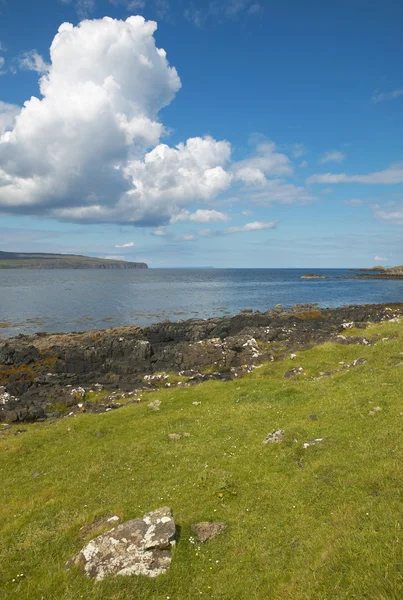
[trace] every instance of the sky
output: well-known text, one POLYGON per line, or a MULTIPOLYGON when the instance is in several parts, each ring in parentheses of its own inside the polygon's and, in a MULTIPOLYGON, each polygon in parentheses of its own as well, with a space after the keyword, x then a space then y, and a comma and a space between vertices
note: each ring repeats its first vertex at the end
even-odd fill
POLYGON ((332 3, 319 0, 83 0, 0 0, 0 251, 60 252, 147 262, 153 268, 180 267, 333 268, 403 264, 403 5, 400 0, 341 0, 332 3))

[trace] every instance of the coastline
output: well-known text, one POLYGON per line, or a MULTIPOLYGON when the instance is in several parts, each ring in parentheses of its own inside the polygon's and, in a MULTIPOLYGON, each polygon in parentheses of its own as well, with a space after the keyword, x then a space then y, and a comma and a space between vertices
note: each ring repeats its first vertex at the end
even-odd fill
POLYGON ((98 411, 120 407, 107 395, 112 393, 115 399, 138 400, 139 394, 162 386, 181 385, 192 385, 208 379, 235 379, 266 362, 280 360, 291 353, 329 341, 345 344, 370 344, 364 336, 345 336, 344 332, 354 326, 364 330, 368 324, 384 321, 400 320, 403 316, 403 303, 393 304, 353 305, 344 307, 323 309, 313 304, 296 305, 287 310, 279 306, 264 313, 253 312, 204 320, 191 319, 183 322, 164 322, 146 327, 130 326, 80 333, 19 335, 13 338, 0 338, 0 419, 13 422, 42 420, 63 416, 63 406, 72 411, 81 410, 87 393, 102 389, 108 391, 103 407, 86 404, 85 409, 98 411))

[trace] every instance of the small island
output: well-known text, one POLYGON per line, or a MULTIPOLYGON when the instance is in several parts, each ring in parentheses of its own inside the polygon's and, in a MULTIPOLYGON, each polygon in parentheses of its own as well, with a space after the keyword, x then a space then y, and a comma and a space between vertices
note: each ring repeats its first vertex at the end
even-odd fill
POLYGON ((316 274, 306 274, 300 277, 303 279, 325 279, 329 278, 328 276, 316 274))
POLYGON ((365 279, 388 280, 399 280, 403 279, 403 265, 392 267, 386 267, 376 266, 367 269, 363 268, 358 270, 358 274, 356 273, 355 275, 344 277, 343 278, 365 279))
POLYGON ((104 259, 78 255, 39 253, 17 253, 0 251, 0 269, 148 269, 148 264, 140 262, 130 262, 119 260, 104 259))

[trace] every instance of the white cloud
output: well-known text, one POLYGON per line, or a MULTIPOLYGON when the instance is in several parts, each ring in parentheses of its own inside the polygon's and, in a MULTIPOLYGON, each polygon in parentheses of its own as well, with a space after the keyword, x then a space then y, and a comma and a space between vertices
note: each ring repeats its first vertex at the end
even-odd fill
POLYGON ((115 245, 116 248, 130 248, 135 246, 134 242, 128 242, 130 243, 126 243, 121 245, 115 245))
POLYGON ((153 235, 159 237, 166 237, 171 235, 166 231, 164 227, 161 226, 156 228, 151 232, 152 234, 153 235))
POLYGON ((321 175, 313 175, 307 178, 307 183, 329 183, 333 184, 342 183, 382 184, 397 184, 403 182, 403 163, 396 163, 382 171, 377 171, 364 175, 359 175, 335 174, 328 173, 321 175))
POLYGON ((164 221, 181 208, 196 200, 203 201, 210 201, 219 193, 229 188, 231 181, 231 176, 224 168, 230 157, 231 149, 229 143, 224 141, 218 142, 209 136, 204 138, 192 138, 174 148, 161 144, 148 153, 142 160, 130 161, 124 171, 127 178, 131 180, 133 189, 127 194, 124 202, 126 210, 131 209, 138 218, 146 222, 150 215, 150 210, 164 221))
POLYGON ((12 130, 15 120, 15 119, 22 109, 19 106, 2 102, 0 100, 0 136, 7 131, 12 130))
POLYGON ((344 161, 346 157, 347 156, 343 153, 339 151, 330 151, 328 152, 327 152, 320 158, 319 163, 323 164, 329 162, 333 162, 340 163, 344 161))
POLYGON ((384 262, 388 260, 387 258, 384 258, 380 256, 375 256, 374 259, 375 260, 379 262, 384 262))
MULTIPOLYGON (((154 36, 157 24, 138 16, 122 21, 107 18, 82 22, 76 27, 64 22, 52 43, 50 51, 51 63, 49 71, 40 78, 41 99, 31 97, 17 115, 15 108, 4 104, 0 107, 2 131, 10 129, 10 120, 15 119, 14 127, 0 137, 0 208, 3 212, 45 215, 61 219, 89 222, 138 223, 152 226, 167 223, 171 217, 196 201, 210 201, 230 186, 232 175, 225 170, 231 154, 230 143, 209 137, 193 138, 172 148, 159 142, 165 130, 158 120, 158 111, 172 101, 181 84, 177 71, 167 63, 165 50, 156 48, 154 36)), ((41 67, 36 58, 31 57, 34 66, 41 67)))
POLYGON ((5 64, 5 58, 1 56, 0 57, 0 75, 4 75, 6 72, 5 68, 4 70, 5 64))
POLYGON ((271 222, 254 222, 248 223, 243 226, 237 226, 229 228, 224 232, 229 234, 241 232, 254 231, 270 229, 275 229, 279 221, 273 221, 271 222))
POLYGON ((247 184, 256 185, 260 185, 264 184, 266 180, 266 176, 287 176, 292 175, 293 171, 290 159, 283 153, 277 152, 275 142, 262 142, 257 145, 255 154, 246 159, 233 163, 232 168, 235 179, 242 181, 247 184))
POLYGON ((398 205, 394 205, 389 208, 383 208, 378 205, 374 205, 373 210, 374 208, 374 213, 376 217, 388 223, 396 225, 403 225, 403 207, 398 205))
POLYGON ((249 216, 253 214, 252 211, 251 211, 247 209, 242 211, 242 215, 247 216, 249 216))
POLYGON ((194 213, 190 213, 190 211, 183 209, 181 212, 171 218, 170 222, 173 223, 183 221, 190 221, 198 223, 205 223, 221 221, 228 221, 229 217, 224 213, 215 210, 197 209, 194 213))
POLYGON ((393 100, 398 98, 403 97, 403 89, 398 89, 388 92, 382 92, 384 91, 378 89, 373 93, 372 97, 372 101, 373 103, 377 103, 381 102, 385 100, 393 100))
POLYGON ((299 165, 300 168, 306 168, 308 165, 308 161, 304 160, 305 161, 301 161, 301 163, 299 165))
POLYGON ((196 238, 196 236, 192 234, 184 234, 177 239, 180 241, 194 241, 196 238))
POLYGON ((23 53, 18 59, 19 67, 23 70, 28 70, 35 71, 41 74, 49 72, 50 66, 45 61, 42 56, 38 54, 36 50, 33 50, 28 52, 23 53))
POLYGON ((258 231, 270 229, 274 229, 277 227, 278 221, 266 222, 261 222, 257 221, 248 223, 242 226, 235 226, 228 228, 224 230, 216 231, 209 229, 203 229, 198 232, 200 236, 205 237, 219 237, 232 234, 253 231, 258 231))

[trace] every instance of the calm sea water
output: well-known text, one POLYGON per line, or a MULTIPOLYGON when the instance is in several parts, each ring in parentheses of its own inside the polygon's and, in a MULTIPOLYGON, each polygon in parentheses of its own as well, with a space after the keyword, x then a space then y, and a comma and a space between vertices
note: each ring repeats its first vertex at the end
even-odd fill
POLYGON ((403 281, 347 280, 340 279, 302 280, 300 276, 307 272, 313 272, 331 276, 352 274, 349 270, 299 269, 232 269, 176 270, 151 269, 146 270, 0 270, 0 337, 14 336, 19 333, 80 331, 132 324, 145 325, 167 319, 174 321, 181 319, 210 317, 236 313, 245 308, 264 311, 278 304, 288 306, 299 303, 317 303, 325 308, 350 304, 403 302, 403 281))

